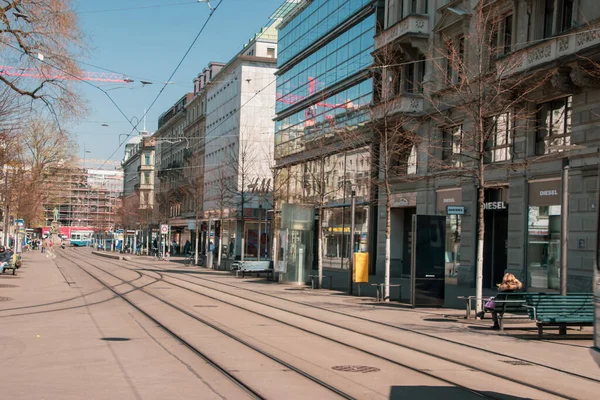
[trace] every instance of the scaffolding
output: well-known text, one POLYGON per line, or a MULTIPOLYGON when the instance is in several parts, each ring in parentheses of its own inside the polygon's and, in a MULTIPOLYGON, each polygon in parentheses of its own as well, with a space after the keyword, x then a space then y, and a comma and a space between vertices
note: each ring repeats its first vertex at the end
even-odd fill
POLYGON ((109 230, 115 226, 117 209, 120 205, 120 197, 122 189, 122 171, 92 170, 76 168, 58 170, 48 177, 44 199, 44 215, 45 225, 49 226, 54 219, 54 210, 58 210, 58 223, 62 226, 72 226, 92 228, 96 230, 109 230))

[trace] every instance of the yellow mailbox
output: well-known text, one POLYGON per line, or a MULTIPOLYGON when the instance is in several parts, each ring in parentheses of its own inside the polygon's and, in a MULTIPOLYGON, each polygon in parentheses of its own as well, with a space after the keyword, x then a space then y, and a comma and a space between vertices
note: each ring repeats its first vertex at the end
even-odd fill
POLYGON ((368 283, 368 253, 364 252, 359 253, 353 253, 353 282, 358 283, 368 283))

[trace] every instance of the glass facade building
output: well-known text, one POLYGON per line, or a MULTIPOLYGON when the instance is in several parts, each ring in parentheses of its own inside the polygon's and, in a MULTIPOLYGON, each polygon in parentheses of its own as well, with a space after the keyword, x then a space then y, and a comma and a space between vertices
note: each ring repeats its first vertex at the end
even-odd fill
POLYGON ((363 142, 357 147, 345 143, 341 147, 338 132, 367 127, 373 95, 373 85, 370 69, 373 63, 374 39, 377 23, 377 0, 315 0, 301 4, 293 18, 283 23, 279 33, 275 136, 275 156, 278 166, 275 188, 276 208, 284 209, 292 204, 323 208, 323 221, 316 221, 311 234, 294 230, 294 221, 282 221, 280 238, 288 243, 279 243, 280 251, 290 257, 277 256, 279 261, 286 260, 279 268, 286 281, 302 283, 308 281, 308 275, 317 262, 316 240, 318 229, 322 229, 324 262, 324 267, 346 269, 352 251, 368 251, 368 236, 371 207, 371 178, 372 167, 370 147, 363 142), (352 191, 357 203, 355 232, 350 233, 350 204, 352 191), (314 254, 314 257, 292 257, 300 247, 303 254, 314 254), (299 261, 307 265, 296 265, 299 261))

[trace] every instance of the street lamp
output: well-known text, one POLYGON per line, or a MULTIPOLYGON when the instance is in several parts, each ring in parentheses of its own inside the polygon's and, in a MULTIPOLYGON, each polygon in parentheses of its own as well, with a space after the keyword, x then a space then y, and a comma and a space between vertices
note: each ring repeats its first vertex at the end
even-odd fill
POLYGON ((86 146, 84 142, 83 160, 83 166, 84 172, 86 169, 86 154, 91 153, 89 150, 86 150, 86 146))

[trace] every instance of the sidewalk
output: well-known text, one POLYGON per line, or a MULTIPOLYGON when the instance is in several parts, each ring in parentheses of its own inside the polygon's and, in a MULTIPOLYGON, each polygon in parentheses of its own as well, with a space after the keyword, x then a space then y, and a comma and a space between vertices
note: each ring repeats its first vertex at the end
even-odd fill
POLYGON ((32 250, 23 254, 23 264, 16 276, 0 274, 0 375, 2 379, 1 391, 3 399, 81 399, 85 398, 108 399, 172 399, 176 387, 177 399, 203 398, 212 399, 237 398, 241 395, 238 389, 232 389, 229 381, 142 315, 120 300, 72 263, 58 256, 54 258, 32 250))
MULTIPOLYGON (((313 290, 308 287, 270 282, 264 278, 250 278, 240 279, 228 272, 190 266, 183 267, 176 264, 153 261, 147 263, 158 268, 191 273, 200 277, 235 286, 243 290, 235 290, 235 294, 282 307, 286 307, 285 301, 260 296, 261 293, 304 303, 318 307, 392 325, 426 335, 422 339, 436 341, 431 336, 466 344, 508 356, 521 358, 553 367, 600 379, 600 370, 590 355, 589 350, 593 344, 593 327, 585 327, 580 332, 578 327, 570 327, 566 338, 557 336, 558 331, 551 329, 545 330, 543 339, 538 341, 537 328, 533 322, 525 319, 507 320, 504 332, 491 330, 492 321, 488 315, 485 320, 465 319, 465 309, 431 308, 413 308, 404 304, 375 302, 375 298, 350 296, 338 291, 323 290, 313 290)), ((323 318, 329 318, 333 323, 339 318, 334 315, 320 310, 314 310, 323 318)), ((397 330, 391 333, 401 339, 403 331, 397 330)), ((382 330, 389 331, 393 329, 383 326, 382 330)), ((501 358, 493 353, 490 357, 501 358)), ((468 347, 465 352, 471 351, 468 347)))

